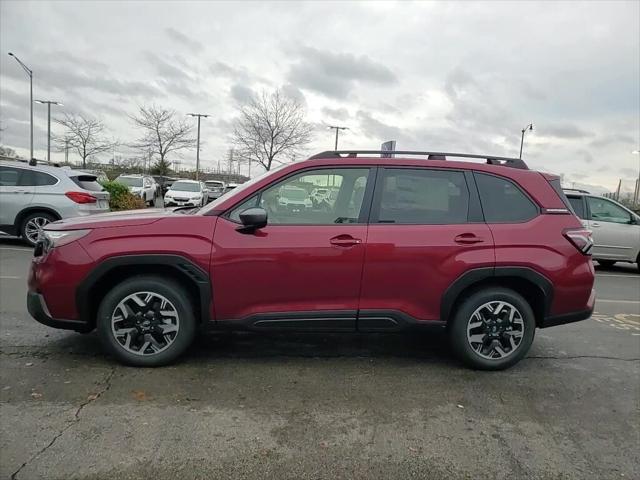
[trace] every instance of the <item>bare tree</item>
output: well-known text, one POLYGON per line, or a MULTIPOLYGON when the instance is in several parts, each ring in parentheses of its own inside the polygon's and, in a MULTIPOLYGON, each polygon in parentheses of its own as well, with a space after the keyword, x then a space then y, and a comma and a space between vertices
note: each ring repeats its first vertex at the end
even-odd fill
POLYGON ((278 162, 284 158, 292 158, 309 144, 312 139, 312 126, 304 120, 305 109, 297 100, 287 97, 281 91, 277 90, 270 94, 263 92, 259 97, 251 99, 248 103, 240 107, 239 116, 234 126, 233 141, 242 160, 259 163, 267 170, 271 169, 274 161, 278 162))
POLYGON ((143 135, 131 146, 157 158, 153 168, 155 172, 161 175, 167 175, 171 165, 166 157, 171 153, 184 149, 196 148, 196 139, 192 137, 192 126, 185 120, 179 120, 175 118, 175 111, 153 106, 141 106, 137 115, 130 117, 135 126, 143 130, 143 135))
POLYGON ((87 168, 87 160, 94 156, 111 150, 117 145, 117 141, 107 140, 105 133, 105 128, 102 122, 97 119, 86 117, 81 114, 65 114, 65 118, 54 120, 65 128, 65 133, 61 136, 54 137, 54 140, 60 149, 67 147, 76 151, 82 160, 82 168, 87 168))

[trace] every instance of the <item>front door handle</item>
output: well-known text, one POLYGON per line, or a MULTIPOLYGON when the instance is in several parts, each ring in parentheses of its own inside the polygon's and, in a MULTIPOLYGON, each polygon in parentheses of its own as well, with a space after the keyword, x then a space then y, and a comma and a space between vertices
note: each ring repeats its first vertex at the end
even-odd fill
POLYGON ((457 235, 454 239, 455 242, 461 244, 473 244, 485 242, 482 238, 478 237, 474 234, 470 233, 462 233, 464 234, 457 235))
POLYGON ((350 235, 340 235, 330 239, 330 243, 335 246, 345 247, 349 247, 357 245, 363 242, 361 241, 363 240, 355 238, 350 235))
POLYGON ((30 192, 27 190, 15 190, 14 194, 15 193, 27 194, 30 192))

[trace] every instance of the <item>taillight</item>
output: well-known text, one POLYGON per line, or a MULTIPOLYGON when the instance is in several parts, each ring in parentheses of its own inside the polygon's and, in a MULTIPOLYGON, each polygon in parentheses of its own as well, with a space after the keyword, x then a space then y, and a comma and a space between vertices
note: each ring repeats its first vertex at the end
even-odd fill
POLYGON ((593 245, 592 234, 591 230, 582 228, 575 229, 568 229, 563 232, 563 235, 582 253, 586 255, 590 255, 590 252, 593 245))
POLYGON ((64 194, 70 199, 76 203, 80 204, 97 203, 97 198, 90 194, 83 192, 77 192, 71 191, 64 194))

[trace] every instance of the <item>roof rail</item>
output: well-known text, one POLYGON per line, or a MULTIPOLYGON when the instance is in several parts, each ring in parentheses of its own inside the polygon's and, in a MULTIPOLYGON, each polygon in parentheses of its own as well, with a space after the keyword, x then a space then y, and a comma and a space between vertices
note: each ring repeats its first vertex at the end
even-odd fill
POLYGON ((411 156, 428 156, 427 160, 445 160, 449 157, 466 158, 476 158, 486 160, 486 163, 492 165, 501 165, 519 169, 529 169, 523 160, 517 158, 490 156, 492 155, 481 155, 457 153, 445 152, 404 151, 389 151, 367 150, 341 150, 339 151, 325 151, 311 156, 310 159, 334 158, 355 158, 359 156, 368 156, 375 155, 386 156, 390 155, 411 156))
POLYGON ((590 192, 582 189, 570 188, 563 187, 562 190, 565 191, 569 191, 581 193, 590 194, 590 192))

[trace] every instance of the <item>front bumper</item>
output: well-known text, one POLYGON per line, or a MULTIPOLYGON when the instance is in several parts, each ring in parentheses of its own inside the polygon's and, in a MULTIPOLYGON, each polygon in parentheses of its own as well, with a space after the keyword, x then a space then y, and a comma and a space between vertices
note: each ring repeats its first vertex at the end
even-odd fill
POLYGON ((585 309, 580 311, 567 313, 562 315, 550 316, 544 318, 540 321, 538 326, 541 328, 546 328, 580 321, 585 320, 591 317, 594 309, 596 294, 595 290, 593 288, 585 309))
POLYGON ((164 205, 165 207, 172 206, 194 206, 192 207, 200 206, 202 202, 202 200, 177 201, 173 199, 165 199, 164 201, 164 205))
POLYGON ((76 320, 54 319, 51 315, 46 304, 44 297, 39 293, 30 290, 27 294, 27 308, 29 313, 35 320, 44 325, 55 328, 62 329, 72 330, 83 333, 91 332, 91 328, 84 322, 76 320))

